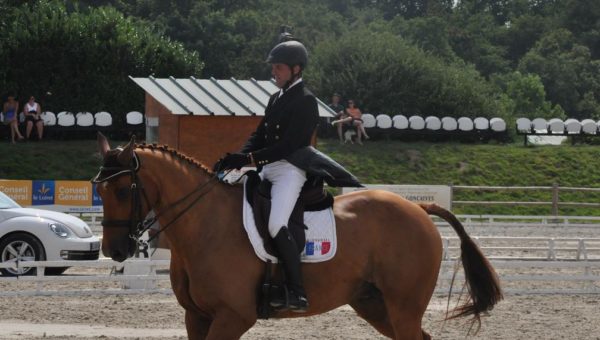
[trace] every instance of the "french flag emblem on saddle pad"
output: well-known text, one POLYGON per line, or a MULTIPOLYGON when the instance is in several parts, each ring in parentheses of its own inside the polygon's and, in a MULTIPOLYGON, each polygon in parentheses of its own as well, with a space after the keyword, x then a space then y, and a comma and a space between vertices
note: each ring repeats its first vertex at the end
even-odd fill
POLYGON ((304 255, 309 256, 314 256, 315 254, 322 255, 326 255, 331 249, 331 241, 329 240, 310 240, 306 242, 306 243, 304 251, 304 255))
MULTIPOLYGON (((327 261, 334 257, 337 249, 336 230, 335 219, 332 208, 320 211, 310 211, 304 213, 304 219, 305 225, 309 228, 306 231, 306 240, 305 247, 301 255, 301 262, 313 263, 327 261)), ((263 262, 269 260, 277 264, 278 259, 268 254, 264 248, 262 239, 258 233, 256 226, 252 209, 247 200, 243 197, 243 217, 244 227, 247 233, 256 254, 263 262)), ((245 184, 244 186, 244 197, 245 197, 245 184)))

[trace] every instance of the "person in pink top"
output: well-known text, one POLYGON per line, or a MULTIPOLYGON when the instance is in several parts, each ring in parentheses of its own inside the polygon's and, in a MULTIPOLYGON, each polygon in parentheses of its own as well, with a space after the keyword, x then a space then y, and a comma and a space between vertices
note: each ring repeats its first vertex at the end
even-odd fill
POLYGON ((337 124, 343 124, 348 122, 352 125, 356 127, 357 135, 357 142, 362 145, 362 135, 366 140, 370 138, 366 132, 364 126, 362 118, 362 113, 359 108, 355 104, 355 100, 349 99, 347 103, 347 107, 345 111, 345 115, 340 119, 333 121, 331 124, 335 126, 337 124))

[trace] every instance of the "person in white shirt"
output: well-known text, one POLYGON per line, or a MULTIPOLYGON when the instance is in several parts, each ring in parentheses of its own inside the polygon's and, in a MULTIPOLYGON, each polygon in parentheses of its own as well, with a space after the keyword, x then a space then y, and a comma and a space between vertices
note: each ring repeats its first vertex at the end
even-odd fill
POLYGON ((40 104, 36 102, 34 96, 30 96, 29 101, 25 105, 24 109, 26 125, 26 138, 30 139, 31 132, 34 126, 36 127, 37 135, 39 140, 42 140, 43 134, 43 121, 41 118, 41 108, 40 104))

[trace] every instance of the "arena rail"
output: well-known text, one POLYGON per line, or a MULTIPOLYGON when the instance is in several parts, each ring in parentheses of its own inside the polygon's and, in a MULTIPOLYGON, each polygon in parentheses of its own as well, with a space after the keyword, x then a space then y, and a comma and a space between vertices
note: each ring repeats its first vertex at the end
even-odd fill
MULTIPOLYGON (((531 237, 474 237, 499 274, 507 294, 559 294, 600 293, 600 238, 553 238, 531 237), (539 256, 525 256, 537 252, 539 256), (539 245, 531 246, 536 241, 539 245)), ((106 259, 95 261, 41 261, 17 263, 17 266, 38 268, 36 275, 30 276, 8 277, 0 276, 0 296, 80 295, 107 295, 159 293, 172 295, 168 273, 170 260, 131 259, 121 263, 106 259), (42 269, 48 267, 74 267, 78 273, 59 276, 47 276, 42 269), (103 272, 91 274, 80 268, 107 269, 103 272), (76 285, 75 289, 57 288, 57 284, 65 284, 76 285), (99 287, 102 283, 110 287, 99 287)), ((443 237, 444 251, 442 266, 436 290, 438 294, 447 294, 459 259, 459 240, 455 237, 443 237)), ((456 275, 453 293, 460 292, 463 279, 462 275, 456 275)), ((0 263, 0 268, 14 267, 15 263, 0 263)))
POLYGON ((160 288, 159 283, 170 279, 168 272, 170 260, 129 259, 121 263, 106 259, 92 261, 32 261, 11 263, 7 262, 0 263, 0 268, 36 268, 36 275, 12 276, 0 276, 0 284, 5 288, 0 292, 0 296, 82 295, 105 295, 118 294, 155 293, 172 294, 170 284, 165 288, 160 288), (53 276, 44 274, 44 269, 50 267, 61 267, 106 269, 105 273, 96 273, 92 274, 86 273, 53 276), (46 289, 46 284, 79 283, 83 282, 94 283, 112 283, 112 287, 79 289, 46 289))
MULTIPOLYGON (((545 216, 533 215, 457 215, 457 218, 467 227, 495 227, 518 226, 535 226, 546 227, 550 226, 561 227, 583 227, 600 228, 600 217, 594 216, 563 216, 549 215, 545 216)), ((96 235, 101 234, 101 227, 102 213, 77 212, 68 213, 74 215, 86 221, 96 235)), ((439 226, 449 226, 446 222, 434 217, 435 222, 439 226)))

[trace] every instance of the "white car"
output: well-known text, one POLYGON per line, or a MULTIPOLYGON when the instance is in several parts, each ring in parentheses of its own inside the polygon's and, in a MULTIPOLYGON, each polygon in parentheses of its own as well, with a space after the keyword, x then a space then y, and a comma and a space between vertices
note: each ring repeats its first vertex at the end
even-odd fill
MULTIPOLYGON (((74 216, 58 212, 38 209, 23 208, 6 195, 0 191, 0 262, 13 262, 13 263, 29 261, 94 260, 99 259, 100 242, 99 238, 93 235, 91 230, 85 222, 74 216)), ((25 267, 21 264, 20 266, 0 269, 4 276, 30 275, 36 273, 36 267, 25 267)), ((57 275, 62 273, 69 267, 49 267, 45 269, 46 274, 57 275)))

